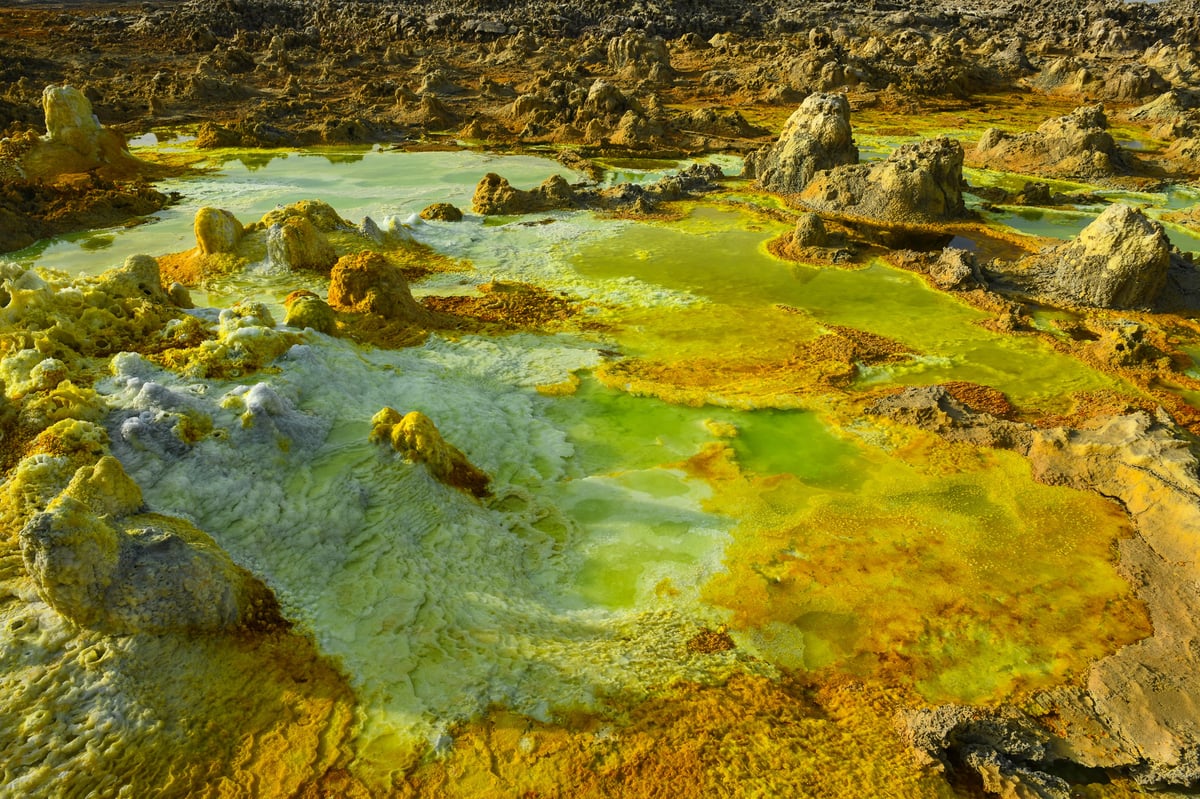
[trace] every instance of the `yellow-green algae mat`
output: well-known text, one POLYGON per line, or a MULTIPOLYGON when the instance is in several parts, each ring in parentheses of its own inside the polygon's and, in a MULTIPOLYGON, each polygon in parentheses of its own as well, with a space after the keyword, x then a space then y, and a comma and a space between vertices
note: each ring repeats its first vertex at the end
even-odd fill
MULTIPOLYGON (((242 336, 286 339, 270 369, 228 382, 178 375, 132 353, 110 358, 96 384, 111 447, 155 511, 189 518, 274 589, 296 630, 264 636, 102 636, 74 629, 37 598, 10 532, 0 555, 4 592, 0 679, 4 782, 27 795, 117 795, 122 784, 146 795, 785 795, 955 796, 957 791, 902 744, 894 714, 904 708, 948 701, 994 704, 1081 679, 1089 661, 1149 632, 1115 567, 1115 541, 1129 533, 1123 516, 1100 497, 1034 483, 1016 455, 972 449, 857 417, 857 392, 878 384, 967 380, 990 385, 1037 409, 1062 410, 1071 392, 1122 388, 1033 340, 1005 338, 974 323, 984 316, 879 263, 851 271, 784 263, 766 255, 765 242, 783 229, 745 212, 699 205, 677 224, 638 224, 561 214, 548 226, 431 225, 417 231, 427 245, 475 262, 481 279, 521 279, 588 299, 589 310, 577 335, 433 338, 423 347, 390 353, 248 320, 242 336), (493 497, 480 503, 368 441, 370 418, 383 406, 422 411, 493 480, 493 497), (844 327, 870 332, 895 344, 871 370, 848 373, 839 360, 844 327), (179 438, 182 418, 208 433, 179 438)), ((33 364, 16 358, 9 383, 27 382, 33 364)), ((25 461, 25 485, 35 485, 41 461, 25 461)), ((1121 786, 1091 787, 1093 795, 1121 795, 1121 786)))

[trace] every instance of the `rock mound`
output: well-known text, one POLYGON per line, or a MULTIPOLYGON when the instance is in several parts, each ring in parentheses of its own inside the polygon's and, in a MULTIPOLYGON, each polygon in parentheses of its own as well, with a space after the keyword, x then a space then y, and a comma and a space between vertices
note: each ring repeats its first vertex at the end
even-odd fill
POLYGON ((1172 264, 1172 248, 1162 224, 1145 216, 1141 210, 1119 203, 1110 206, 1074 240, 1049 247, 1011 267, 998 266, 1000 271, 1023 289, 1041 297, 1062 303, 1108 308, 1146 308, 1156 305, 1166 285, 1172 264))
POLYGON ((296 328, 310 328, 328 335, 334 335, 336 331, 336 317, 331 307, 317 295, 307 290, 298 290, 288 295, 284 301, 286 314, 284 324, 296 328))
POLYGON ((420 218, 431 221, 457 222, 463 219, 462 211, 452 204, 443 202, 439 202, 430 205, 420 212, 420 218))
POLYGON ((609 40, 606 50, 608 65, 624 77, 631 79, 649 79, 656 82, 661 82, 669 79, 672 73, 669 55, 665 41, 661 37, 648 36, 640 31, 628 31, 622 35, 609 40))
POLYGON ((411 463, 424 463, 433 477, 446 484, 481 498, 490 495, 488 475, 470 462, 462 452, 444 439, 433 422, 421 412, 413 411, 403 415, 388 406, 372 417, 370 439, 375 442, 387 442, 411 463))
POLYGON ((268 588, 229 558, 211 538, 185 520, 147 512, 139 489, 114 457, 105 456, 93 465, 80 467, 66 489, 22 528, 19 537, 24 562, 41 595, 49 605, 76 624, 110 634, 222 630, 242 626, 283 625, 277 601, 268 588))
POLYGON ((799 217, 792 233, 791 244, 795 247, 823 247, 827 244, 828 236, 825 226, 819 215, 808 211, 799 217))
POLYGON ((946 247, 930 265, 928 273, 937 286, 946 290, 964 290, 987 286, 975 255, 970 251, 958 248, 946 247))
POLYGON ((328 305, 337 310, 354 313, 371 313, 389 319, 427 325, 433 321, 433 315, 413 298, 407 282, 398 268, 381 254, 367 251, 339 258, 331 271, 328 305))
POLYGON ((818 171, 858 162, 858 151, 852 136, 849 104, 844 95, 815 93, 806 98, 787 121, 776 143, 761 149, 746 158, 746 176, 756 178, 759 185, 767 190, 783 193, 796 193, 803 190, 818 171))
POLYGON ((110 177, 123 177, 135 174, 147 166, 129 154, 122 136, 101 126, 88 99, 82 92, 70 85, 57 86, 51 85, 45 88, 42 99, 47 135, 24 155, 21 166, 25 176, 31 179, 49 179, 63 174, 87 172, 96 168, 110 177))
POLYGON ((962 175, 963 151, 959 143, 945 136, 899 147, 890 157, 881 162, 842 166, 817 174, 800 195, 801 202, 817 210, 849 215, 892 224, 921 224, 941 222, 966 217, 961 191, 963 183, 962 175))
POLYGON ((1033 172, 1055 176, 1092 178, 1131 173, 1137 166, 1131 154, 1119 147, 1107 129, 1108 123, 1101 105, 1079 107, 1070 114, 1044 121, 1033 133, 1011 134, 994 127, 986 130, 971 155, 971 161, 983 166, 1017 172, 1033 172))
POLYGON ((197 211, 194 220, 194 231, 200 253, 204 255, 235 252, 244 234, 244 228, 232 213, 226 210, 210 207, 203 207, 197 211))
POLYGON ((338 259, 335 249, 322 232, 306 216, 290 216, 271 226, 267 232, 267 250, 270 261, 275 265, 295 270, 308 270, 327 273, 338 259))
POLYGON ((562 176, 556 175, 546 179, 542 184, 529 191, 513 188, 506 178, 494 173, 488 173, 477 185, 472 202, 473 212, 486 215, 512 215, 573 208, 577 205, 574 190, 562 176))

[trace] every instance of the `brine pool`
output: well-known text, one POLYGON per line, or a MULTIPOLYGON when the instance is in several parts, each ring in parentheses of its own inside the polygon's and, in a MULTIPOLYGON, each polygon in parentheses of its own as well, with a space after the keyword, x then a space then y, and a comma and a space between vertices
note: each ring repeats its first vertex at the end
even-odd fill
MULTIPOLYGON (((995 387, 1023 407, 1065 411, 1074 392, 1132 390, 1033 339, 995 334, 978 324, 986 315, 881 262, 850 270, 779 261, 765 247, 784 227, 738 205, 695 201, 678 222, 638 222, 576 212, 487 220, 470 215, 460 223, 422 222, 415 214, 435 201, 468 208, 476 182, 496 171, 521 188, 569 171, 550 159, 457 152, 400 153, 372 150, 227 155, 217 172, 168 184, 185 198, 144 225, 66 236, 10 256, 24 264, 94 275, 137 253, 163 254, 193 247, 192 217, 199 206, 220 206, 248 223, 280 204, 320 198, 352 221, 398 217, 425 246, 471 265, 414 283, 415 296, 468 292, 491 280, 528 282, 581 300, 584 321, 574 333, 442 337, 406 350, 375 350, 310 332, 269 370, 232 381, 180 377, 132 354, 117 355, 98 385, 113 415, 198 411, 229 432, 181 452, 135 437, 114 440, 112 447, 155 511, 189 517, 275 590, 287 615, 347 674, 362 712, 355 768, 382 781, 424 751, 449 749, 456 724, 499 706, 545 721, 602 709, 607 696, 649 696, 680 679, 715 684, 740 671, 774 678, 788 671, 849 675, 897 690, 917 703, 992 703, 1084 677, 1088 662, 1148 633, 1145 618, 1115 566, 1115 542, 1129 533, 1123 513, 1099 497, 1035 483, 1019 456, 957 446, 849 414, 856 394, 882 386, 967 381, 995 387), (383 457, 368 439, 371 417, 383 406, 422 411, 493 480, 494 496, 482 502, 436 482, 420 467, 383 457), (892 338, 911 354, 864 369, 845 390, 787 383, 786 364, 832 325, 892 338), (605 369, 619 358, 657 363, 671 380, 624 385, 605 369), (726 628, 736 648, 702 653, 685 645, 698 631, 726 628), (742 385, 765 369, 775 375, 753 391, 742 385)), ((322 277, 278 272, 261 263, 192 293, 197 305, 221 308, 248 297, 268 304, 282 319, 282 298, 299 287, 326 294, 322 277)), ((1015 215, 998 221, 1037 234, 1072 235, 1075 224, 1047 227, 1015 215)))

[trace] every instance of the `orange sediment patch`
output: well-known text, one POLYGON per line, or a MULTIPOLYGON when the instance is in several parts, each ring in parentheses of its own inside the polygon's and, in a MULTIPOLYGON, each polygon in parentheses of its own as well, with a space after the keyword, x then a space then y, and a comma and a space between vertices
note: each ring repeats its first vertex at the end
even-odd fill
POLYGON ((895 731, 893 717, 900 704, 896 695, 842 678, 818 687, 793 678, 775 679, 737 675, 723 685, 711 687, 682 682, 643 702, 613 700, 611 717, 581 715, 558 723, 546 723, 499 709, 454 731, 454 750, 444 759, 417 769, 397 792, 398 796, 433 799, 488 796, 661 797, 684 799, 729 795, 800 796, 952 797, 956 795, 935 768, 920 766, 895 731))
POLYGON ((480 296, 432 296, 424 298, 422 304, 434 311, 520 329, 546 330, 560 327, 579 313, 579 304, 569 298, 530 284, 497 281, 478 285, 480 296))
POLYGON ((725 571, 713 577, 702 592, 707 601, 732 611, 730 630, 736 640, 774 662, 795 668, 826 668, 919 693, 930 701, 989 701, 1081 677, 1090 662, 1150 633, 1146 614, 1115 567, 1115 541, 1130 534, 1124 514, 1111 503, 1092 494, 1034 483, 1021 456, 1005 452, 983 452, 921 434, 899 443, 903 459, 863 453, 873 463, 840 488, 814 487, 792 474, 758 475, 742 472, 730 447, 717 442, 680 466, 714 486, 709 511, 742 519, 725 554, 725 571))

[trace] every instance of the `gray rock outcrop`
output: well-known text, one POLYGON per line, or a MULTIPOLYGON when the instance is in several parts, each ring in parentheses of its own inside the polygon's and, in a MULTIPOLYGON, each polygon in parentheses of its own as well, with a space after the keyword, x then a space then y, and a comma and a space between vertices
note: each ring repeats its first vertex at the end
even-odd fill
POLYGON ((1108 130, 1107 119, 1101 105, 1079 107, 1070 114, 1046 120, 1032 133, 1011 134, 996 128, 986 130, 971 155, 971 162, 987 167, 1019 172, 1035 172, 1052 176, 1098 177, 1132 173, 1136 165, 1132 155, 1118 146, 1108 130))
POLYGON ((1011 268, 1000 267, 1003 274, 1023 289, 1040 297, 1067 304, 1111 308, 1143 308, 1155 306, 1166 284, 1172 264, 1171 245, 1161 224, 1149 218, 1140 210, 1118 202, 1110 206, 1073 240, 1046 248, 1036 255, 1023 259, 1011 268))
POLYGON ((819 215, 808 211, 799 217, 792 233, 791 244, 795 247, 824 247, 828 242, 828 235, 824 224, 819 215))
POLYGON ((816 93, 807 97, 789 118, 775 143, 748 156, 746 160, 746 176, 755 178, 760 186, 766 190, 783 193, 798 193, 806 187, 817 172, 846 164, 858 164, 858 150, 854 142, 850 122, 850 106, 844 95, 816 93))
POLYGON ((801 202, 814 209, 864 218, 889 224, 926 224, 958 219, 967 216, 962 197, 963 150, 958 142, 944 136, 898 147, 885 161, 837 167, 817 174, 799 196, 801 202))
POLYGON ((948 290, 964 290, 987 286, 975 255, 970 251, 957 248, 947 247, 931 265, 929 271, 930 278, 941 288, 948 290))
POLYGON ((277 223, 270 226, 267 231, 267 252, 271 262, 282 267, 323 272, 330 270, 337 259, 336 251, 319 228, 305 216, 290 216, 277 223))
POLYGON ((21 529, 19 537, 24 563, 40 594, 50 606, 77 625, 112 634, 223 630, 248 625, 282 623, 275 597, 267 587, 236 563, 207 535, 185 520, 147 512, 139 489, 114 457, 105 456, 93 465, 80 467, 65 490, 21 529))

